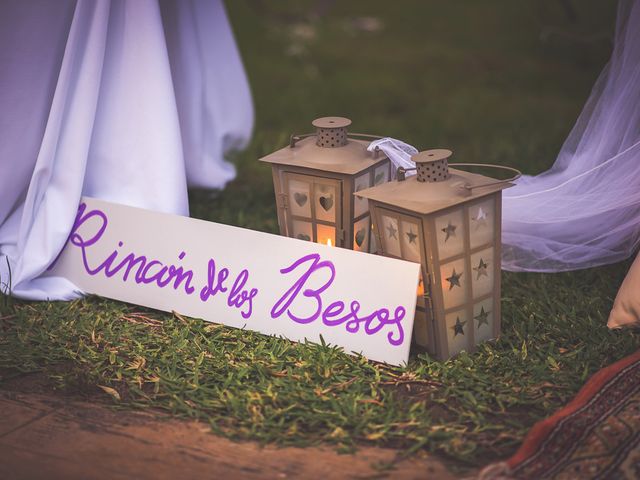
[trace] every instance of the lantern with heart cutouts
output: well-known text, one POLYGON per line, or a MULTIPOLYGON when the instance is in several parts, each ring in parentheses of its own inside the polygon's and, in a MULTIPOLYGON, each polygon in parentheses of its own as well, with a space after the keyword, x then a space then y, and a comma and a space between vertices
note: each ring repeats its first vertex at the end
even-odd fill
POLYGON ((414 323, 414 340, 436 358, 446 359, 464 350, 473 351, 480 342, 496 338, 500 332, 501 191, 520 176, 520 172, 509 167, 460 163, 451 165, 500 168, 515 172, 515 176, 507 180, 499 180, 456 169, 449 169, 448 159, 452 151, 441 149, 422 152, 410 157, 416 164, 417 175, 406 177, 407 168, 399 168, 397 180, 356 193, 369 201, 378 245, 383 255, 420 263, 422 267, 414 323))
POLYGON ((290 237, 367 252, 374 251, 376 247, 371 243, 371 223, 367 200, 353 196, 355 192, 390 181, 390 160, 380 151, 368 152, 369 141, 355 138, 381 138, 373 135, 348 133, 347 128, 352 121, 341 117, 324 117, 311 122, 317 128, 315 133, 291 136, 290 145, 260 159, 271 164, 276 200, 280 233, 290 237))

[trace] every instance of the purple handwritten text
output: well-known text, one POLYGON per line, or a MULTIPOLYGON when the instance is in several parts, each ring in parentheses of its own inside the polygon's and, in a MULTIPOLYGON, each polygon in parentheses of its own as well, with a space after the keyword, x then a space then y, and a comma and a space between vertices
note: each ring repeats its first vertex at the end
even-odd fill
MULTIPOLYGON (((77 215, 68 241, 81 250, 84 269, 91 276, 102 274, 108 278, 117 276, 126 283, 131 277, 136 284, 156 284, 160 289, 169 285, 176 291, 180 289, 188 296, 195 292, 193 271, 178 265, 166 265, 160 261, 133 252, 123 255, 119 248, 124 248, 124 242, 118 242, 118 248, 114 249, 104 260, 94 267, 89 258, 89 249, 101 239, 108 226, 108 217, 103 211, 96 209, 87 212, 86 204, 82 203, 79 207, 77 215)), ((204 302, 218 293, 228 293, 226 305, 241 310, 242 317, 246 319, 251 317, 253 301, 258 293, 257 288, 245 289, 249 276, 248 270, 244 269, 238 274, 229 290, 225 283, 230 275, 229 269, 223 268, 216 273, 216 262, 210 258, 209 263, 207 284, 200 290, 200 299, 204 302)), ((177 259, 184 260, 187 252, 181 251, 177 259)))
POLYGON ((392 316, 388 308, 380 308, 368 314, 361 313, 361 304, 357 301, 345 302, 341 300, 334 301, 325 306, 323 295, 333 283, 336 277, 336 270, 331 261, 321 260, 319 254, 315 253, 304 256, 288 267, 281 270, 282 275, 286 275, 298 271, 302 272, 295 282, 275 304, 271 311, 271 317, 275 319, 280 318, 285 312, 290 319, 301 324, 307 324, 321 319, 323 324, 332 327, 344 324, 346 330, 350 333, 357 333, 363 325, 366 335, 374 335, 387 326, 393 328, 387 335, 387 339, 391 345, 397 346, 402 344, 404 340, 404 330, 401 322, 406 314, 406 309, 401 306, 396 307, 392 316), (313 288, 307 287, 313 281, 318 286, 313 288))

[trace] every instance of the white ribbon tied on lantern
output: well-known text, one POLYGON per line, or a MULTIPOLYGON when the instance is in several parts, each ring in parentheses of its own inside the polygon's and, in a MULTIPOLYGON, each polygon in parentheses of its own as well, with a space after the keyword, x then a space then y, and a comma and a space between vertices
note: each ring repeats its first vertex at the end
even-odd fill
MULTIPOLYGON (((372 141, 368 147, 367 150, 371 152, 378 150, 382 151, 390 160, 392 162, 393 168, 392 176, 395 176, 397 169, 401 167, 407 169, 415 169, 415 163, 410 158, 420 152, 416 148, 400 140, 388 137, 385 137, 380 139, 372 141)), ((415 170, 408 170, 406 173, 407 176, 416 174, 415 170)))

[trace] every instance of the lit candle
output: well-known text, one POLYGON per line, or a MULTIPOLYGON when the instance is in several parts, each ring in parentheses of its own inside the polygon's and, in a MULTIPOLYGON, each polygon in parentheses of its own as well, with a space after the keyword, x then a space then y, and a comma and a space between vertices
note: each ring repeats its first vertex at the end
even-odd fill
POLYGON ((330 238, 328 238, 326 243, 328 246, 332 246, 332 242, 330 238))

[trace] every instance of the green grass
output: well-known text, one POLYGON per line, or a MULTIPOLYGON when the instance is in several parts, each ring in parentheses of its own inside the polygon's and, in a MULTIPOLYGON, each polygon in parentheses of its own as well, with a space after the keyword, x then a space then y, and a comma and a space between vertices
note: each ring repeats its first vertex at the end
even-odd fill
MULTIPOLYGON (((229 437, 296 445, 330 443, 348 451, 361 444, 394 446, 406 453, 423 450, 444 454, 462 464, 481 464, 512 453, 530 426, 567 402, 592 373, 640 348, 638 331, 608 331, 605 325, 612 301, 630 262, 558 275, 503 273, 503 332, 500 340, 446 362, 436 362, 414 350, 407 368, 391 368, 346 355, 331 346, 299 344, 93 297, 70 303, 25 302, 3 297, 0 302, 0 383, 24 372, 44 372, 58 387, 110 401, 122 407, 157 408, 210 423, 213 430, 229 437)), ((535 174, 551 164, 608 56, 615 12, 614 2, 575 2, 578 18, 572 22, 560 2, 506 1, 414 2, 357 1, 335 2, 325 13, 322 2, 228 2, 229 11, 252 84, 257 114, 255 136, 249 148, 236 156, 240 176, 223 192, 191 191, 192 216, 274 233, 277 228, 270 171, 254 159, 284 145, 289 134, 309 131, 312 118, 325 115, 344 115, 354 119, 354 131, 397 136, 421 148, 448 147, 455 151, 455 161, 502 163, 535 174), (359 31, 362 16, 379 18, 379 31, 359 31)))

